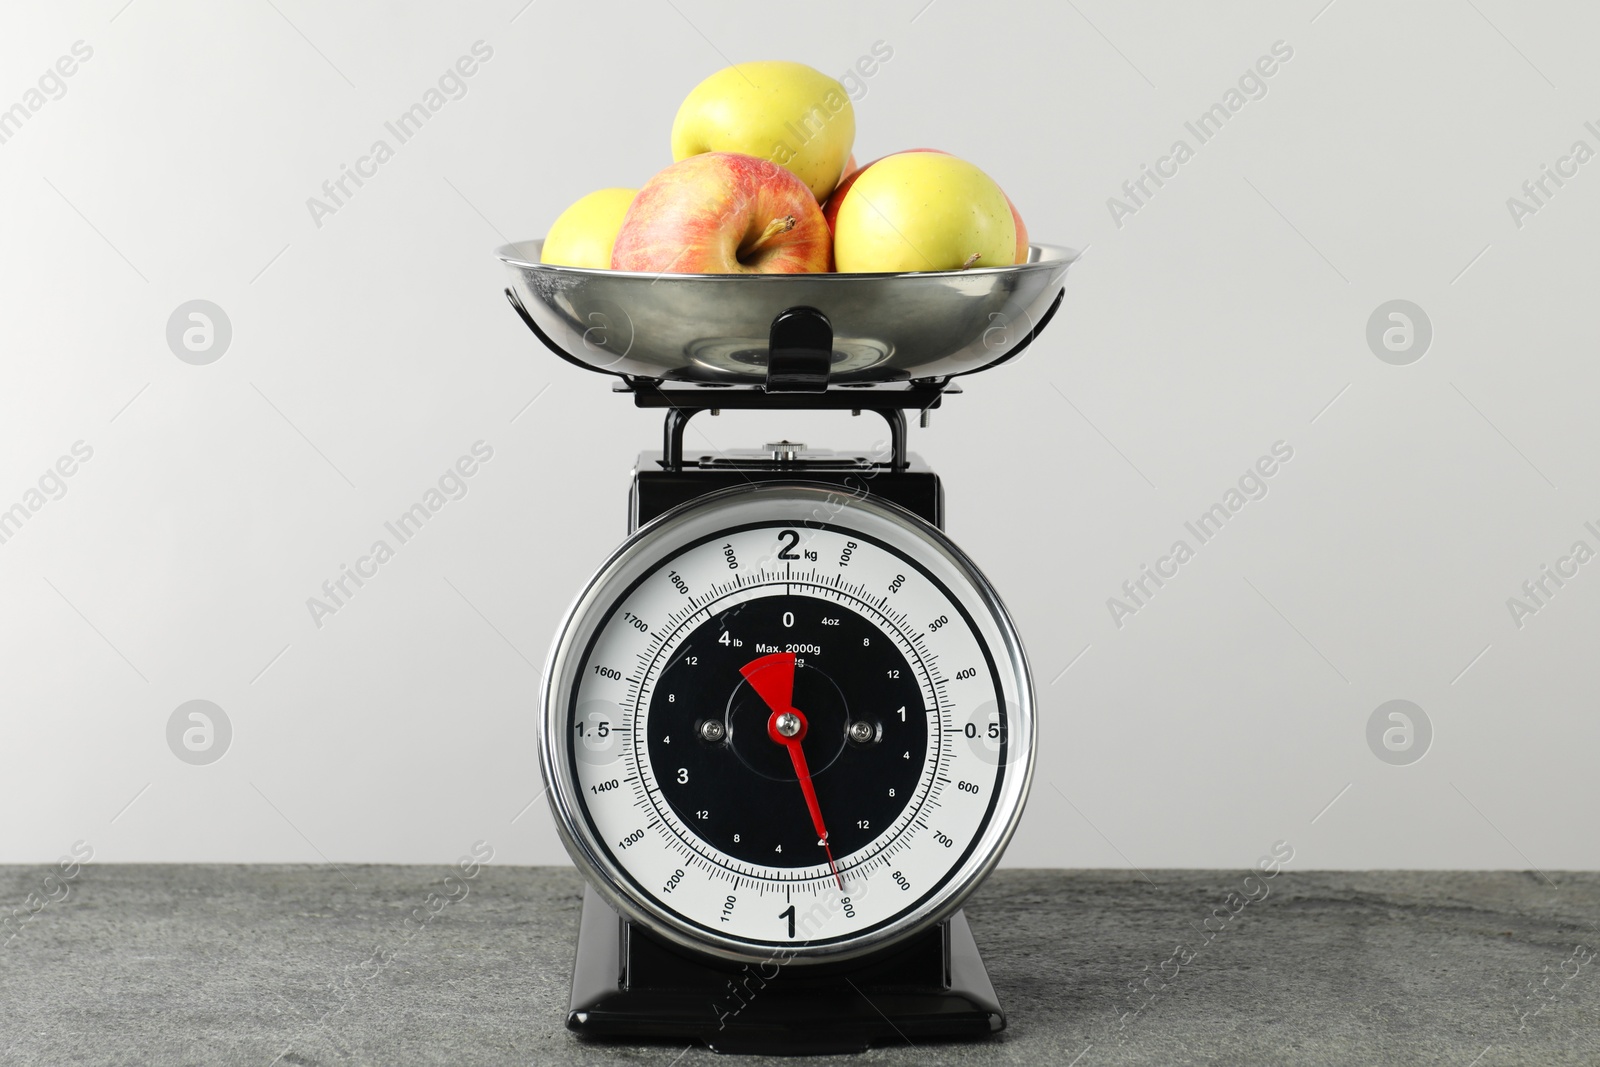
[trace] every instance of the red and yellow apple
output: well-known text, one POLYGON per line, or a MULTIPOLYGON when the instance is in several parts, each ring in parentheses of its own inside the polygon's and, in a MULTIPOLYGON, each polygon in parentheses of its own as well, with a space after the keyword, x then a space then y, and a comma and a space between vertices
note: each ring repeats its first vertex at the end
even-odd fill
POLYGON ((616 270, 695 274, 805 273, 830 271, 832 238, 813 193, 799 177, 775 163, 747 155, 725 152, 706 152, 676 162, 652 178, 632 201, 616 240, 610 265, 616 270))
MULTIPOLYGON (((847 165, 844 176, 823 207, 825 219, 831 231, 835 231, 838 213, 848 191, 866 167, 856 169, 847 165)), ((1027 263, 1029 255, 1029 237, 1027 227, 1013 201, 1006 194, 1006 201, 1011 213, 1016 234, 1015 255, 1013 263, 1027 263)), ((913 153, 932 153, 947 155, 943 150, 928 148, 914 148, 894 155, 913 153)), ((987 263, 982 265, 993 266, 1002 264, 987 263)), ((879 161, 875 159, 868 167, 879 161)))
POLYGON ((856 175, 837 206, 834 222, 834 257, 837 270, 844 273, 909 272, 1013 265, 1018 255, 1017 230, 1009 200, 997 184, 975 165, 941 151, 901 152, 874 162, 856 175))
POLYGON ((614 243, 626 213, 638 190, 623 188, 607 188, 588 194, 572 204, 556 218, 546 237, 541 252, 541 263, 575 267, 605 269, 610 267, 614 243))
POLYGON ((732 152, 769 160, 792 171, 808 186, 818 203, 827 197, 842 176, 855 136, 855 117, 850 97, 838 81, 804 64, 781 61, 743 63, 715 73, 694 88, 679 107, 670 138, 675 162, 706 152, 732 152))

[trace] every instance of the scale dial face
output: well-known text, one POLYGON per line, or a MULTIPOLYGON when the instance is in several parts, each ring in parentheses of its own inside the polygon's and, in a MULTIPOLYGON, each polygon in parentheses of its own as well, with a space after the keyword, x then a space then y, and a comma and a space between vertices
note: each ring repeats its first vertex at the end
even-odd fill
POLYGON ((951 913, 997 860, 1018 820, 1031 773, 1035 733, 1030 682, 1020 643, 1000 602, 978 571, 939 531, 900 508, 821 487, 770 483, 712 494, 637 532, 602 568, 571 610, 550 657, 543 698, 542 763, 557 824, 572 855, 610 902, 631 919, 682 945, 732 959, 813 962, 859 955, 915 932, 951 913))

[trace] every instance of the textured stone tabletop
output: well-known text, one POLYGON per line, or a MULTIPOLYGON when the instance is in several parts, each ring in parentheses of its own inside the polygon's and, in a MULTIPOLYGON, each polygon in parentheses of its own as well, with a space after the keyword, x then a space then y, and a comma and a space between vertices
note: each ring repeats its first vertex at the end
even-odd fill
MULTIPOLYGON (((1227 903, 1247 872, 1132 872, 1002 870, 968 904, 967 915, 1010 1021, 1007 1032, 976 1044, 885 1047, 830 1063, 1228 1064, 1600 1064, 1600 873, 1424 872, 1283 873, 1263 900, 1227 903)), ((48 868, 0 867, 0 900, 11 913, 0 950, 0 1064, 483 1064, 732 1062, 696 1047, 585 1045, 562 1028, 582 889, 571 869, 483 867, 464 898, 446 903, 445 867, 84 866, 64 883, 48 868)))

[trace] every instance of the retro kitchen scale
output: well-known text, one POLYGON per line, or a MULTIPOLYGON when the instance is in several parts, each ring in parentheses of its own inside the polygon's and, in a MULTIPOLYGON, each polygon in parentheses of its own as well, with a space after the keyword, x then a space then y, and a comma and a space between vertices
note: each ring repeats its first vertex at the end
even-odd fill
POLYGON ((861 1050, 875 1043, 983 1036, 1004 1028, 1004 1017, 960 905, 996 863, 1016 827, 1031 779, 1036 731, 1031 681, 1021 642, 999 598, 976 567, 944 534, 941 482, 906 446, 906 412, 926 413, 960 390, 952 379, 1014 360, 1055 315, 1073 251, 1034 245, 1027 263, 1003 268, 887 275, 656 275, 540 265, 537 240, 498 249, 513 282, 505 293, 522 320, 556 356, 617 379, 613 389, 666 414, 662 450, 640 454, 629 497, 629 536, 589 581, 565 617, 548 661, 542 689, 541 766, 559 833, 587 882, 567 1026, 592 1038, 698 1040, 722 1052, 809 1053, 861 1050), (874 411, 889 424, 887 447, 870 455, 811 449, 785 440, 758 451, 702 454, 685 446, 684 428, 697 413, 724 409, 874 411))

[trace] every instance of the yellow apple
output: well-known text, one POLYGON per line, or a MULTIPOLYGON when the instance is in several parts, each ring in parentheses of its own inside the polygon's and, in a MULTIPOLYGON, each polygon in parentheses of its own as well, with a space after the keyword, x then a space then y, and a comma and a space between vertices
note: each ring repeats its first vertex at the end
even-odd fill
POLYGON ((927 151, 901 153, 880 159, 858 173, 838 208, 834 224, 835 270, 844 273, 910 272, 1013 265, 1017 260, 1016 220, 1005 192, 979 168, 952 155, 927 151))
POLYGON ((579 199, 559 215, 548 232, 541 253, 541 263, 585 268, 606 269, 611 266, 613 247, 624 217, 639 190, 623 188, 608 188, 591 193, 579 199))
POLYGON ((672 129, 672 151, 675 162, 706 152, 729 152, 757 157, 784 166, 802 180, 820 204, 840 179, 853 144, 856 123, 850 98, 839 82, 804 64, 784 61, 766 61, 741 64, 715 73, 694 88, 680 106, 672 129))
MULTIPOLYGON (((837 215, 847 194, 866 167, 857 168, 853 154, 846 165, 844 175, 823 206, 824 215, 831 232, 835 227, 837 215)), ((1007 200, 1011 211, 1016 232, 1016 248, 1015 263, 1027 263, 1030 253, 1029 234, 1025 223, 1015 205, 1007 195, 1007 200)), ((931 152, 942 153, 942 149, 916 148, 904 151, 913 152, 931 152)))

